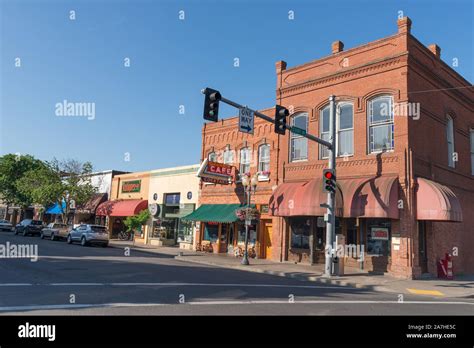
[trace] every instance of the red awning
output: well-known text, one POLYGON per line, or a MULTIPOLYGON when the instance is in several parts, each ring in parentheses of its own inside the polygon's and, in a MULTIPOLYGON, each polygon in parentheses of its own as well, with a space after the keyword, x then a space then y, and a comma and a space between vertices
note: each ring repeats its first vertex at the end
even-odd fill
MULTIPOLYGON (((271 197, 269 203, 269 214, 275 216, 323 216, 326 212, 326 208, 319 207, 321 203, 326 203, 327 199, 327 195, 322 188, 322 179, 314 179, 307 182, 299 183, 284 183, 278 186, 271 197)), ((336 215, 341 217, 343 212, 342 195, 339 186, 336 192, 336 215)))
POLYGON ((449 221, 462 222, 462 211, 460 203, 453 191, 448 187, 427 179, 421 178, 417 178, 418 186, 416 197, 417 199, 417 220, 428 220, 449 221))
POLYGON ((399 219, 398 198, 399 189, 397 177, 390 177, 382 176, 374 178, 350 179, 339 180, 338 183, 340 184, 344 197, 344 217, 386 218, 399 219))
POLYGON ((115 200, 113 201, 107 201, 103 203, 98 206, 96 211, 96 215, 103 216, 131 216, 136 215, 140 212, 148 207, 148 200, 115 200))

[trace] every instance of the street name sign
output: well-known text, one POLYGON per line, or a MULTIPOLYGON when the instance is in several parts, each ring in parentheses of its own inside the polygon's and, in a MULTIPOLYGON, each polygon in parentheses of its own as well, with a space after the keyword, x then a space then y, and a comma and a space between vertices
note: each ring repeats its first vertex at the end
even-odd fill
POLYGON ((239 108, 239 131, 244 133, 253 134, 254 132, 254 112, 249 109, 245 107, 241 108, 239 108))
POLYGON ((292 126, 290 130, 293 133, 298 134, 304 136, 305 136, 307 132, 306 131, 306 130, 293 126, 292 126))

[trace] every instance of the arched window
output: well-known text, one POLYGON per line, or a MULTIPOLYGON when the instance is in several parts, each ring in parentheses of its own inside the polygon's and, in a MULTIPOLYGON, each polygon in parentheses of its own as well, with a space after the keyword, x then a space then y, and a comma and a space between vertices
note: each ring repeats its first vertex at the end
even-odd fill
POLYGON ((242 148, 240 151, 240 168, 239 168, 241 176, 242 175, 250 172, 251 155, 250 148, 246 147, 247 148, 242 148))
POLYGON ((259 154, 258 171, 262 173, 261 175, 266 176, 268 176, 268 173, 270 170, 270 145, 268 144, 263 144, 259 146, 259 154), (267 174, 263 174, 265 171, 267 174))
MULTIPOLYGON (((346 156, 353 155, 353 104, 346 102, 342 102, 336 105, 336 146, 337 156, 346 156)), ((324 140, 329 141, 330 137, 330 107, 326 106, 320 113, 320 137, 324 140)), ((328 158, 328 150, 326 146, 320 145, 320 159, 328 158)))
POLYGON ((210 152, 208 155, 208 161, 212 162, 216 162, 217 160, 217 156, 215 152, 213 151, 214 152, 210 152))
POLYGON ((233 164, 234 160, 233 151, 232 149, 231 151, 229 147, 227 147, 223 154, 223 160, 224 164, 229 164, 229 165, 233 164))
POLYGON ((455 167, 455 160, 454 156, 455 151, 454 136, 454 125, 452 117, 448 115, 447 117, 446 134, 447 141, 448 157, 448 165, 453 168, 455 167))
MULTIPOLYGON (((307 139, 301 135, 290 132, 290 161, 294 161, 307 160, 308 156, 308 150, 307 139)), ((291 125, 296 127, 302 129, 307 132, 308 130, 308 117, 307 113, 303 113, 295 115, 291 118, 291 125)))
POLYGON ((368 153, 375 153, 389 151, 394 149, 394 125, 393 102, 393 98, 390 96, 382 96, 372 99, 368 104, 368 142, 369 146, 368 153))

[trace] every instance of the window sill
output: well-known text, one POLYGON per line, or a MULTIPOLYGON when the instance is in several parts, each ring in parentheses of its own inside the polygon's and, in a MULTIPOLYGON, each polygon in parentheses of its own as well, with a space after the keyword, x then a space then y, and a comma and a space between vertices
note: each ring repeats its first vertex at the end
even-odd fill
POLYGON ((393 153, 394 151, 394 149, 390 149, 390 150, 381 151, 377 151, 369 152, 368 155, 376 155, 384 153, 393 153))
POLYGON ((290 160, 289 164, 290 163, 295 163, 302 162, 306 162, 309 160, 307 159, 300 159, 298 160, 290 160))
POLYGON ((258 176, 258 181, 261 182, 266 182, 270 181, 270 180, 269 176, 258 176))

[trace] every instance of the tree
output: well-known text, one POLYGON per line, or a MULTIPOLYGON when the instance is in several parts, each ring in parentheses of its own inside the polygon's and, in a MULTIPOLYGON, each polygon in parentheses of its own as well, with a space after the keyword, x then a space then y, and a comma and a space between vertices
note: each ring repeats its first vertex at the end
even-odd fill
POLYGON ((149 211, 145 209, 141 211, 138 215, 132 216, 127 217, 124 221, 124 224, 127 228, 127 232, 133 232, 138 230, 147 222, 150 217, 150 215, 149 211))
POLYGON ((18 182, 27 172, 37 170, 43 167, 44 163, 40 160, 36 159, 33 156, 27 155, 8 154, 0 157, 0 199, 8 205, 17 205, 22 208, 26 208, 32 204, 32 198, 29 192, 23 192, 18 189, 18 182))
POLYGON ((82 163, 72 159, 60 161, 54 159, 50 162, 46 162, 40 169, 27 171, 22 178, 18 181, 17 186, 20 192, 30 195, 34 203, 42 204, 45 207, 52 204, 57 204, 60 209, 63 222, 67 224, 70 211, 77 205, 83 204, 95 194, 97 189, 91 183, 92 165, 88 162, 82 163))

